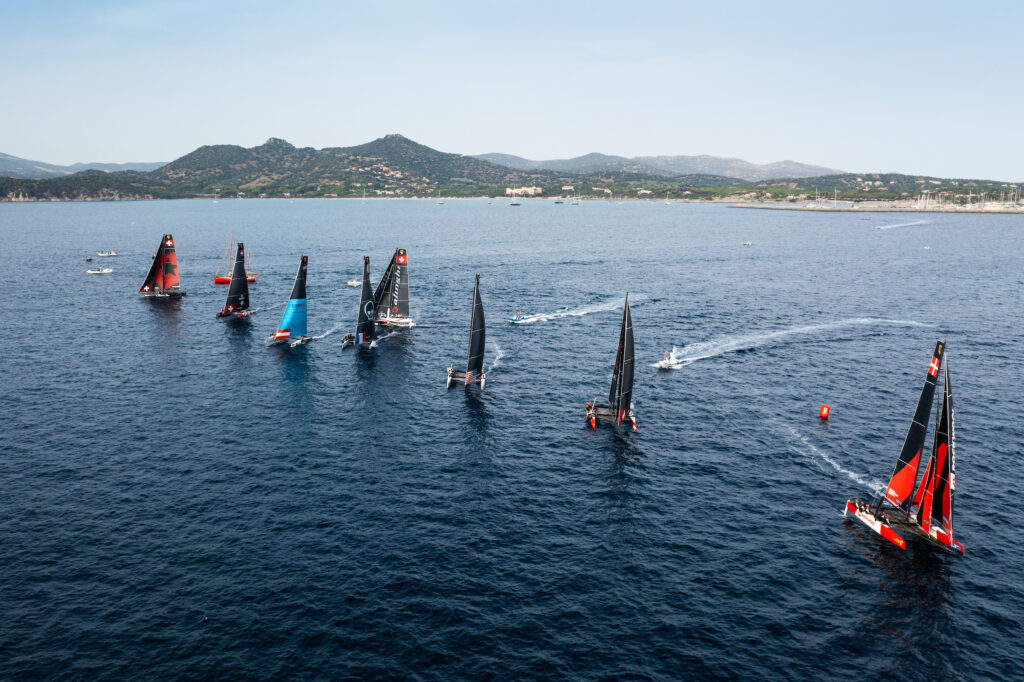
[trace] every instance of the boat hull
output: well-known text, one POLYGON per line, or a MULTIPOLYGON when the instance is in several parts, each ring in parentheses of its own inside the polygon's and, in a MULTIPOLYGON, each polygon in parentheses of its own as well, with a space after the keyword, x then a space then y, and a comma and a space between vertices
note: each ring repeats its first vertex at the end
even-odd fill
POLYGON ((449 368, 447 376, 446 388, 450 388, 454 385, 461 384, 468 386, 478 382, 482 391, 486 380, 486 374, 482 373, 479 377, 472 377, 468 382, 466 379, 466 372, 462 370, 457 370, 449 368))
POLYGON ((169 292, 145 292, 141 295, 145 298, 155 298, 159 299, 164 298, 178 298, 186 296, 186 292, 182 291, 171 291, 169 292))
POLYGON ((413 322, 410 318, 383 318, 376 320, 376 324, 385 327, 410 328, 415 326, 413 322))
MULTIPOLYGON (((230 284, 231 280, 231 277, 219 276, 214 275, 214 284, 230 284)), ((247 275, 246 280, 251 283, 256 281, 259 274, 251 273, 247 275)))
POLYGON ((849 513, 866 525, 869 528, 880 535, 885 539, 898 547, 902 550, 906 550, 906 541, 887 524, 870 513, 870 511, 862 511, 857 503, 857 500, 848 500, 844 509, 844 516, 849 513))
MULTIPOLYGON (((596 430, 597 422, 606 422, 616 427, 619 426, 617 416, 613 408, 607 405, 588 405, 586 409, 586 420, 593 430, 596 430)), ((622 425, 628 424, 633 432, 637 432, 638 428, 633 410, 629 409, 622 425)))

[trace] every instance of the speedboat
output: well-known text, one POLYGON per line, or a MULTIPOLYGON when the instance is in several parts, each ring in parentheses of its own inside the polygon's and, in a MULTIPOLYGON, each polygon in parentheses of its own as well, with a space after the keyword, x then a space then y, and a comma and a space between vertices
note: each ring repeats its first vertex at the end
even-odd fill
POLYGON ((746 246, 750 246, 754 243, 751 241, 746 241, 742 243, 742 245, 746 246))
POLYGON ((656 368, 666 370, 675 369, 679 369, 682 365, 681 361, 676 357, 674 348, 672 351, 666 351, 664 358, 654 365, 656 368))
POLYGON ((527 322, 530 318, 521 310, 514 315, 506 318, 509 324, 521 324, 527 322))
POLYGON ((96 256, 103 257, 114 257, 118 256, 117 252, 113 250, 109 251, 98 252, 96 256))
POLYGON ((362 284, 360 279, 353 279, 348 281, 347 282, 347 286, 352 287, 358 287, 362 284))
POLYGON ((96 274, 109 274, 113 272, 113 268, 106 268, 98 267, 94 270, 87 270, 86 273, 95 275, 96 274))

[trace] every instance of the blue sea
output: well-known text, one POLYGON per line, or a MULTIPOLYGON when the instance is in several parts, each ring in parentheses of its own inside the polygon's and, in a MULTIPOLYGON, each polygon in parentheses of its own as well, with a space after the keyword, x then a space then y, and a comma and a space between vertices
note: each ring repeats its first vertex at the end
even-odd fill
POLYGON ((800 213, 659 202, 446 201, 194 200, 161 202, 0 204, 0 299, 4 322, 0 451, 0 677, 10 679, 344 678, 485 679, 813 679, 888 677, 910 680, 1024 678, 1024 540, 1016 502, 1024 485, 1021 353, 1024 215, 800 213), (957 426, 956 534, 967 550, 961 558, 911 540, 905 553, 841 514, 848 497, 876 497, 896 461, 937 339, 947 340, 957 426), (341 350, 340 338, 355 327, 359 289, 345 286, 369 255, 375 281, 398 246, 408 249, 414 328, 389 335, 370 351, 341 350), (635 325, 637 434, 585 426, 583 402, 607 395, 626 291, 635 325), (255 315, 238 325, 215 319, 227 291, 211 281, 232 235, 253 250, 255 315), (486 389, 445 389, 445 367, 466 362, 473 279, 478 272, 487 319, 486 389), (309 255, 309 345, 289 350, 264 344, 280 320, 301 255, 309 255), (174 234, 185 298, 176 302, 143 300, 137 293, 163 233, 174 234), (652 367, 671 348, 682 362, 676 371, 652 367), (532 322, 510 327, 504 319, 521 308, 532 322), (115 269, 109 276, 86 275, 97 263, 115 269), (817 417, 823 402, 833 409, 827 423, 817 417), (118 258, 84 260, 110 248, 118 258))

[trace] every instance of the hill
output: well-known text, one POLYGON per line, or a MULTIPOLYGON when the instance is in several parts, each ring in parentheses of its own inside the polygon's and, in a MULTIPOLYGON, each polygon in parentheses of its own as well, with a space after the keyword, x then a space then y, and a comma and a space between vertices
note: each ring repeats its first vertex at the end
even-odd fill
POLYGON ((77 163, 65 166, 24 159, 0 152, 0 176, 34 179, 61 177, 88 170, 95 170, 108 172, 127 171, 150 171, 162 166, 165 162, 119 163, 77 163))
MULTIPOLYGON (((992 195, 1011 187, 994 181, 942 179, 894 174, 839 174, 749 181, 723 174, 747 162, 709 157, 685 157, 703 159, 694 172, 681 173, 692 166, 677 161, 683 157, 651 157, 668 168, 656 170, 627 158, 593 154, 566 161, 555 169, 534 167, 534 162, 507 156, 497 159, 531 167, 515 168, 477 157, 441 152, 394 133, 362 145, 321 149, 299 148, 277 137, 251 148, 234 145, 206 145, 151 171, 86 171, 49 179, 0 177, 0 200, 15 201, 48 200, 101 200, 200 197, 334 197, 385 196, 402 197, 447 196, 504 196, 507 188, 537 187, 542 197, 573 193, 592 198, 642 198, 784 200, 795 201, 815 197, 815 191, 849 200, 912 198, 925 193, 964 203, 984 192, 992 195), (732 168, 722 167, 721 161, 731 162, 732 168)), ((775 169, 806 170, 806 165, 782 161, 775 169)))
POLYGON ((501 153, 487 153, 476 157, 493 163, 524 170, 550 170, 575 173, 586 173, 603 171, 628 172, 658 176, 714 175, 755 182, 770 179, 800 177, 809 177, 842 173, 834 169, 791 161, 783 161, 760 165, 740 159, 704 155, 696 156, 644 156, 631 158, 594 153, 570 159, 536 161, 501 153))

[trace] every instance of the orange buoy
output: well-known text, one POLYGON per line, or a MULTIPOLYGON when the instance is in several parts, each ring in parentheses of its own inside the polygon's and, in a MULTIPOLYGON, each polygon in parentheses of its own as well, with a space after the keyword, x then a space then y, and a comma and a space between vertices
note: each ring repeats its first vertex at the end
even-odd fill
POLYGON ((829 419, 830 410, 830 406, 826 404, 822 404, 820 407, 819 414, 820 418, 825 419, 829 419))

